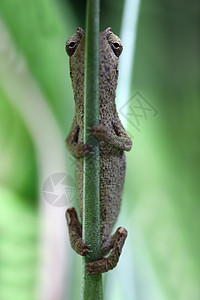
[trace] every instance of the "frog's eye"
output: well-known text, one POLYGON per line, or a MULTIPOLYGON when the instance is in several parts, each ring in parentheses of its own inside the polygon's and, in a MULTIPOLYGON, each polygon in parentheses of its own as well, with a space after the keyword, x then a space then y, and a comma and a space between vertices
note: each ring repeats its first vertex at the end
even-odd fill
POLYGON ((111 46, 113 51, 117 57, 119 57, 123 49, 122 45, 118 42, 116 41, 114 42, 112 42, 111 46))
POLYGON ((120 46, 118 42, 114 42, 116 43, 113 43, 113 47, 115 47, 115 49, 119 49, 120 46))
POLYGON ((72 56, 73 55, 75 51, 77 46, 77 42, 73 41, 69 41, 71 42, 67 42, 66 47, 66 51, 69 56, 72 56))

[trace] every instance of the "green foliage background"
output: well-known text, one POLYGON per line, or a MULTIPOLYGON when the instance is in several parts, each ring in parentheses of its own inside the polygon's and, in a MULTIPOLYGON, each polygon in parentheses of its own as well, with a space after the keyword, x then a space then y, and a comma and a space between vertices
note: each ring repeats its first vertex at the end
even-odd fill
MULTIPOLYGON (((199 187, 200 167, 200 52, 199 29, 200 6, 198 1, 173 1, 141 0, 137 31, 136 49, 132 74, 131 95, 139 91, 145 98, 159 112, 155 118, 146 118, 139 133, 128 121, 127 128, 134 138, 133 150, 127 156, 127 174, 122 211, 118 223, 128 229, 129 235, 119 266, 104 277, 105 299, 135 299, 200 300, 200 281, 200 217, 199 187)), ((68 59, 65 52, 65 42, 69 36, 75 32, 77 26, 85 27, 85 1, 21 0, 1 0, 0 5, 1 34, 0 55, 0 217, 0 299, 7 300, 36 299, 38 252, 39 236, 38 231, 39 221, 40 165, 38 161, 35 141, 27 124, 26 118, 21 112, 12 91, 14 85, 13 76, 18 67, 18 56, 23 58, 28 67, 32 78, 44 96, 45 103, 55 118, 63 143, 71 125, 74 106, 68 67, 68 59), (4 27, 13 43, 11 48, 2 33, 4 27), (8 62, 9 68, 4 68, 4 62, 8 62)), ((101 1, 101 31, 110 25, 114 33, 120 34, 121 23, 124 1, 101 1)), ((66 262, 68 277, 62 299, 78 299, 80 288, 80 258, 70 252, 70 257, 66 262), (74 264, 68 264, 71 259, 74 264)), ((70 162, 70 156, 66 151, 66 161, 70 162)), ((26 80, 20 83, 26 89, 26 80)), ((33 115, 36 124, 38 121, 37 116, 33 115)), ((72 172, 68 163, 68 172, 72 172)))

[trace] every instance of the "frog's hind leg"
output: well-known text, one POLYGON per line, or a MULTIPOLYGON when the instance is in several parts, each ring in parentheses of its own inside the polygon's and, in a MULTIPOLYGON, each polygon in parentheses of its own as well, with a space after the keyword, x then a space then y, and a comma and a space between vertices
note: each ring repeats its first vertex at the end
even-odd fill
POLYGON ((111 238, 111 240, 108 240, 108 243, 104 243, 104 245, 102 245, 102 255, 104 255, 109 252, 110 249, 111 251, 108 257, 100 259, 100 260, 92 262, 87 264, 87 270, 90 274, 94 274, 103 273, 115 268, 119 260, 120 254, 121 254, 124 243, 127 236, 127 231, 124 227, 119 227, 111 238))
POLYGON ((77 253, 83 256, 85 256, 89 253, 87 252, 91 252, 88 248, 87 244, 85 244, 82 240, 82 227, 78 219, 78 217, 75 208, 72 207, 72 208, 67 209, 66 214, 66 218, 68 227, 69 235, 71 246, 77 253))

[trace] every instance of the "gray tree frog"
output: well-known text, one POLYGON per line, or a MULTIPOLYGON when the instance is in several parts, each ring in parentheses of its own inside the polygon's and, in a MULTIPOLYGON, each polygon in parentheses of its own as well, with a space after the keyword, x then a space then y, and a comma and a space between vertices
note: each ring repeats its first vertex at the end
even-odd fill
MULTIPOLYGON (((100 33, 100 71, 99 83, 100 111, 99 126, 93 126, 89 134, 99 139, 100 159, 100 211, 101 233, 101 245, 102 259, 87 264, 87 271, 91 274, 96 274, 105 272, 112 269, 117 265, 127 234, 126 229, 120 226, 111 237, 111 232, 119 213, 125 176, 125 171, 126 167, 124 151, 129 151, 132 146, 132 142, 121 123, 116 109, 115 100, 118 75, 118 60, 123 48, 121 41, 116 35, 111 32, 111 27, 100 33), (105 257, 109 252, 109 256, 105 257)), ((84 143, 84 70, 85 48, 85 32, 78 26, 77 32, 66 42, 66 51, 70 58, 70 74, 74 93, 75 105, 75 115, 71 130, 66 140, 67 147, 70 152, 76 159, 76 176, 78 191, 78 201, 81 218, 82 219, 83 179, 83 156, 91 154, 92 150, 90 146, 84 143)), ((66 212, 66 217, 68 226, 71 245, 74 250, 79 254, 83 256, 89 255, 89 247, 82 241, 82 229, 75 208, 69 208, 66 212)))

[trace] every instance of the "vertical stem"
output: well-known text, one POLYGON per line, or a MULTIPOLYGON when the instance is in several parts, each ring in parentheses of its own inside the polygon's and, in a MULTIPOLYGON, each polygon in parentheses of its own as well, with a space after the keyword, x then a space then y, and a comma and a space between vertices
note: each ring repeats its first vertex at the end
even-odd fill
POLYGON ((81 299, 84 300, 88 299, 93 300, 93 299, 98 300, 103 299, 102 283, 102 274, 94 275, 89 275, 86 270, 86 263, 96 260, 101 259, 101 247, 100 224, 100 208, 99 185, 99 142, 93 137, 88 135, 88 128, 99 124, 99 14, 100 0, 87 0, 86 25, 85 64, 85 88, 84 111, 84 142, 91 145, 94 153, 89 156, 84 158, 84 173, 83 196, 83 239, 85 243, 89 245, 92 252, 89 257, 83 258, 82 277, 81 299))

